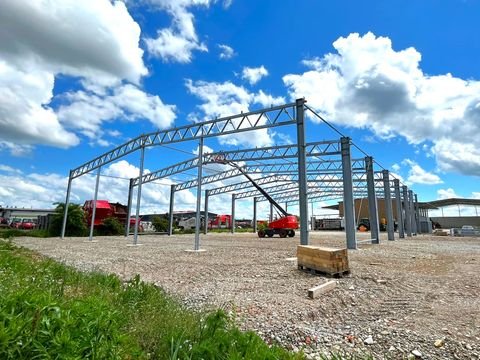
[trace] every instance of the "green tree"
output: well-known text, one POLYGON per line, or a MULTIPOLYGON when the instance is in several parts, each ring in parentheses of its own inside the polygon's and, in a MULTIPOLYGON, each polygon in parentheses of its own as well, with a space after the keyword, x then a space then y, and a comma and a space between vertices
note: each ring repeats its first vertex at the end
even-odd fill
MULTIPOLYGON (((81 206, 77 204, 69 204, 68 209, 68 214, 65 235, 68 236, 86 236, 88 232, 83 210, 81 206)), ((62 227, 65 207, 65 203, 56 203, 53 205, 57 205, 48 229, 49 236, 60 236, 62 227)))
POLYGON ((117 218, 113 217, 109 217, 105 219, 104 218, 102 226, 101 224, 97 231, 98 235, 103 235, 107 236, 114 235, 120 235, 124 233, 124 227, 117 218))
POLYGON ((156 232, 164 232, 168 231, 168 227, 169 223, 168 220, 159 216, 154 216, 152 220, 152 224, 156 232))

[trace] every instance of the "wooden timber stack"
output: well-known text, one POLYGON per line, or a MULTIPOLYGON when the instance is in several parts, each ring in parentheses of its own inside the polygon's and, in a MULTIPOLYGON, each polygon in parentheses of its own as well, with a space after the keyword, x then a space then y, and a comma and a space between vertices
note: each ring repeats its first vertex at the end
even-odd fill
POLYGON ((334 275, 341 275, 349 273, 349 266, 347 249, 341 249, 335 248, 298 245, 297 248, 297 260, 298 268, 302 270, 308 270, 314 273, 318 272, 333 276, 334 275))

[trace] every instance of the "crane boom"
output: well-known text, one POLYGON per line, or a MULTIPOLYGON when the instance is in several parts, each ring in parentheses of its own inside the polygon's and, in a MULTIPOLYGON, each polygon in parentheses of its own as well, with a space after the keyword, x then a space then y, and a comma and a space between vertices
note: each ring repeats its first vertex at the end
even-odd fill
POLYGON ((285 211, 266 191, 262 188, 239 166, 235 163, 227 160, 225 162, 239 170, 252 184, 276 209, 284 216, 289 216, 290 214, 285 211))

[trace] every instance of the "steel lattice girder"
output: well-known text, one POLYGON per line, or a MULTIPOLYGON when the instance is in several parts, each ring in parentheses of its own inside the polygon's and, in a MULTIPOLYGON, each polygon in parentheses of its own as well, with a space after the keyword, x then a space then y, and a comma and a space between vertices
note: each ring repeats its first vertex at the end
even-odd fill
MULTIPOLYGON (((246 172, 253 174, 295 174, 298 176, 298 165, 295 161, 290 163, 278 163, 268 164, 246 165, 241 168, 246 172)), ((243 176, 241 172, 237 169, 232 169, 223 172, 208 176, 202 178, 202 185, 211 183, 239 176, 243 176)), ((322 167, 324 166, 322 161, 317 162, 313 161, 307 163, 307 174, 317 173, 317 176, 321 171, 322 167)), ((198 181, 196 179, 177 184, 174 189, 174 191, 178 191, 192 188, 197 186, 198 181)))
MULTIPOLYGON (((221 156, 231 161, 248 161, 267 160, 293 158, 297 157, 298 147, 294 145, 279 146, 266 148, 257 148, 240 150, 225 152, 217 152, 205 154, 203 158, 203 164, 214 163, 214 159, 221 156)), ((198 167, 198 157, 197 157, 173 165, 144 175, 142 177, 142 183, 146 183, 154 181, 198 167)), ((316 142, 307 144, 307 156, 336 155, 339 146, 338 141, 324 142, 316 142)), ((132 179, 132 186, 137 186, 139 183, 139 177, 132 179)))
MULTIPOLYGON (((247 181, 238 183, 232 184, 208 190, 209 196, 226 193, 243 189, 252 187, 251 182, 247 181)), ((255 179, 255 181, 258 185, 262 185, 266 184, 284 182, 292 182, 289 175, 271 175, 261 178, 255 179)))
POLYGON ((290 103, 284 105, 258 110, 217 119, 154 132, 149 134, 141 135, 121 145, 70 171, 70 178, 73 179, 114 161, 126 155, 145 147, 175 143, 198 139, 202 137, 206 138, 260 129, 296 124, 296 103, 290 103))
MULTIPOLYGON (((284 189, 272 191, 271 197, 278 201, 284 201, 283 198, 298 197, 298 190, 292 187, 290 192, 287 188, 285 185, 284 189)), ((321 192, 322 193, 334 193, 343 194, 343 187, 320 187, 310 186, 309 189, 310 190, 308 195, 309 199, 311 195, 321 192)), ((234 195, 237 198, 242 198, 257 197, 258 201, 266 201, 267 199, 262 196, 258 194, 248 193, 242 193, 234 195)), ((354 188, 354 194, 362 194, 367 192, 362 188, 354 188)))
MULTIPOLYGON (((243 150, 239 150, 219 152, 208 154, 205 157, 205 163, 216 161, 218 155, 222 155, 223 160, 231 162, 246 161, 268 159, 277 159, 294 158, 298 157, 298 145, 279 145, 281 146, 276 146, 243 150)), ((306 146, 306 155, 310 157, 313 156, 340 155, 340 143, 337 139, 336 141, 326 141, 307 143, 306 146)))

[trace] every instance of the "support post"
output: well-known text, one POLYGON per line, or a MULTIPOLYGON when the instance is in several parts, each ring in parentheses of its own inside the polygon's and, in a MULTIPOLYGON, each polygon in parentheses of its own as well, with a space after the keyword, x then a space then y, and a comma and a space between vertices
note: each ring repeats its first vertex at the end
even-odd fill
POLYGON ((391 198, 391 194, 389 174, 389 170, 383 170, 382 173, 383 177, 384 189, 384 197, 386 213, 387 229, 387 238, 391 241, 395 240, 394 235, 394 225, 392 203, 391 198))
POLYGON ((355 226, 355 214, 353 194, 352 168, 351 165, 350 138, 346 137, 342 137, 341 140, 342 167, 343 181, 343 191, 344 219, 346 236, 347 248, 350 249, 357 249, 355 226))
POLYGON ((269 222, 272 222, 273 220, 273 204, 270 203, 270 209, 269 218, 269 222))
POLYGON ((68 182, 67 189, 65 204, 64 215, 62 225, 61 235, 61 239, 64 239, 65 235, 67 221, 68 213, 69 202, 71 190, 72 177, 72 173, 70 170, 68 182))
POLYGON ((200 238, 201 216, 201 193, 203 162, 203 151, 204 139, 202 135, 199 141, 198 164, 197 193, 196 211, 195 234, 195 241, 194 250, 199 252, 200 248, 200 238))
POLYGON ((97 169, 97 173, 96 180, 94 194, 93 205, 92 216, 90 220, 91 222, 90 228, 89 239, 91 242, 93 239, 93 235, 95 219, 97 202, 98 194, 99 183, 101 170, 101 166, 97 169))
POLYGON ((405 223, 406 233, 407 237, 412 237, 411 216, 409 203, 408 194, 408 189, 406 185, 402 186, 403 194, 403 201, 405 213, 405 223))
POLYGON ((133 183, 134 179, 132 177, 129 182, 129 187, 127 205, 127 215, 125 227, 125 237, 127 237, 129 236, 130 228, 130 218, 132 202, 133 190, 133 183))
POLYGON ((402 203, 400 189, 399 181, 398 179, 394 179, 394 187, 396 202, 397 220, 397 224, 398 228, 399 238, 405 238, 404 224, 403 215, 402 203))
POLYGON ((415 210, 416 222, 417 234, 418 234, 422 233, 420 217, 420 211, 418 202, 418 198, 417 194, 414 194, 414 206, 415 210))
POLYGON ((171 187, 170 195, 169 212, 169 228, 168 233, 170 237, 173 233, 173 227, 174 215, 173 217, 174 208, 175 188, 175 184, 172 184, 171 187))
POLYGON ((144 144, 141 148, 141 151, 140 166, 137 193, 136 215, 135 219, 134 232, 134 238, 133 245, 138 245, 138 231, 140 216, 139 217, 141 201, 142 181, 144 167, 145 148, 144 144))
POLYGON ((232 194, 231 209, 231 232, 232 234, 235 233, 235 201, 236 199, 235 194, 232 194))
POLYGON ((413 191, 411 190, 410 189, 408 193, 409 197, 409 204, 411 219, 411 223, 412 235, 417 235, 416 216, 414 206, 414 200, 413 191))
POLYGON ((306 148, 305 137, 304 114, 304 109, 305 99, 297 99, 296 102, 297 137, 298 155, 299 197, 300 232, 300 245, 309 245, 308 213, 307 179, 306 174, 306 148))
POLYGON ((256 233, 257 233, 258 229, 257 228, 257 197, 254 197, 253 202, 253 232, 256 233))
POLYGON ((369 212, 370 230, 371 234, 372 244, 379 244, 379 226, 377 204, 377 200, 375 190, 375 183, 373 169, 373 158, 368 155, 365 159, 366 172, 367 184, 368 200, 369 212))
POLYGON ((208 205, 209 196, 209 189, 205 190, 204 199, 204 216, 205 220, 204 225, 204 234, 206 235, 208 232, 208 223, 209 219, 208 214, 209 208, 208 210, 209 204, 208 205))

